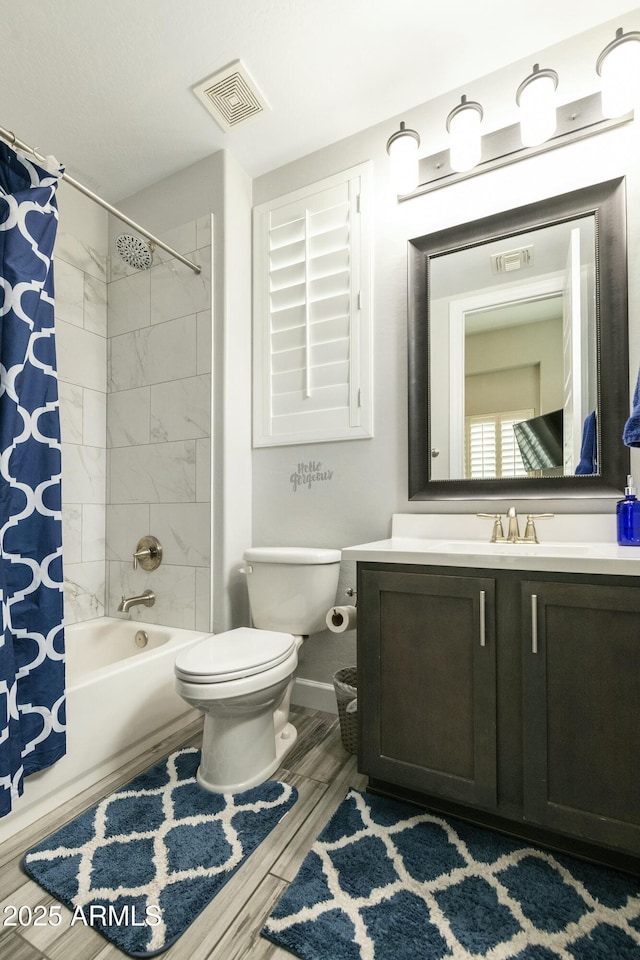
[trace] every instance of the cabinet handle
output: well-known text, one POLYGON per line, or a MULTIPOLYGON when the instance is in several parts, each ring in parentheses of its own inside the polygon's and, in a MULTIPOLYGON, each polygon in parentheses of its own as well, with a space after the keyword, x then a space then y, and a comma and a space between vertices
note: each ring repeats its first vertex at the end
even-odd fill
POLYGON ((538 650, 538 633, 537 610, 537 595, 533 594, 531 596, 531 650, 532 654, 537 654, 538 650))
POLYGON ((485 611, 486 595, 484 590, 479 591, 480 629, 480 646, 483 647, 486 645, 486 622, 485 611))

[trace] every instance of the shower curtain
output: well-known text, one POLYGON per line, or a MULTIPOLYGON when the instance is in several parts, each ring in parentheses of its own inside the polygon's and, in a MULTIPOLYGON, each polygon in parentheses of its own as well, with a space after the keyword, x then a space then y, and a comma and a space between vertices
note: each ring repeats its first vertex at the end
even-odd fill
POLYGON ((52 764, 65 753, 63 596, 61 510, 61 456, 55 347, 52 255, 58 220, 56 193, 62 169, 43 169, 0 142, 0 591, 2 626, 0 637, 0 817, 7 814, 23 791, 23 778, 52 764))

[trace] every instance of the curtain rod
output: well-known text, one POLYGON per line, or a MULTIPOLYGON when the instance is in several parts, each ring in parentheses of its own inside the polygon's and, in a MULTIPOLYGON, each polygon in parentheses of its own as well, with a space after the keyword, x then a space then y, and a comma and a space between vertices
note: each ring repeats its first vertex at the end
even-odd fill
MULTIPOLYGON (((201 267, 188 259, 163 242, 120 211, 64 171, 61 178, 77 190, 102 207, 115 217, 134 229, 155 245, 163 249, 191 269, 197 274, 201 274, 201 267)), ((17 147, 21 150, 29 153, 41 162, 46 162, 46 158, 37 152, 37 150, 17 138, 13 132, 0 127, 0 135, 12 148, 17 147)))

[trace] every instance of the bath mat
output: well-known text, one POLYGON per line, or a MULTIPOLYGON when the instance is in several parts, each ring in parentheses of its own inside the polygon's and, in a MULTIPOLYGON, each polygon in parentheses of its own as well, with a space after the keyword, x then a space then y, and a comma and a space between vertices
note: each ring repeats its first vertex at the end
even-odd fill
POLYGON ((73 911, 70 923, 93 926, 127 955, 146 958, 169 948, 297 800, 297 789, 278 781, 269 781, 242 793, 220 795, 205 791, 195 780, 201 751, 188 747, 170 755, 28 851, 22 861, 23 868, 37 883, 73 911))
POLYGON ((321 834, 263 928, 262 936, 305 960, 517 960, 640 960, 640 879, 528 846, 519 841, 449 818, 433 815, 415 806, 352 790, 321 834))

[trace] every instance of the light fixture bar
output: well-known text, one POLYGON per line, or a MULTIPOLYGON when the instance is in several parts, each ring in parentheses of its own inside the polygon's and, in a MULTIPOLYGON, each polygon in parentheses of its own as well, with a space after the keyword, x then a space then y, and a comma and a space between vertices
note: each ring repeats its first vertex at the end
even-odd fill
POLYGON ((481 159, 477 166, 467 171, 457 172, 450 167, 449 148, 428 157, 421 158, 419 164, 419 185, 411 192, 397 197, 401 202, 448 185, 556 148, 614 128, 633 119, 633 112, 618 118, 608 119, 603 117, 600 94, 597 93, 558 107, 556 132, 552 138, 537 146, 523 147, 520 135, 520 124, 516 123, 500 130, 485 134, 482 139, 481 159))

